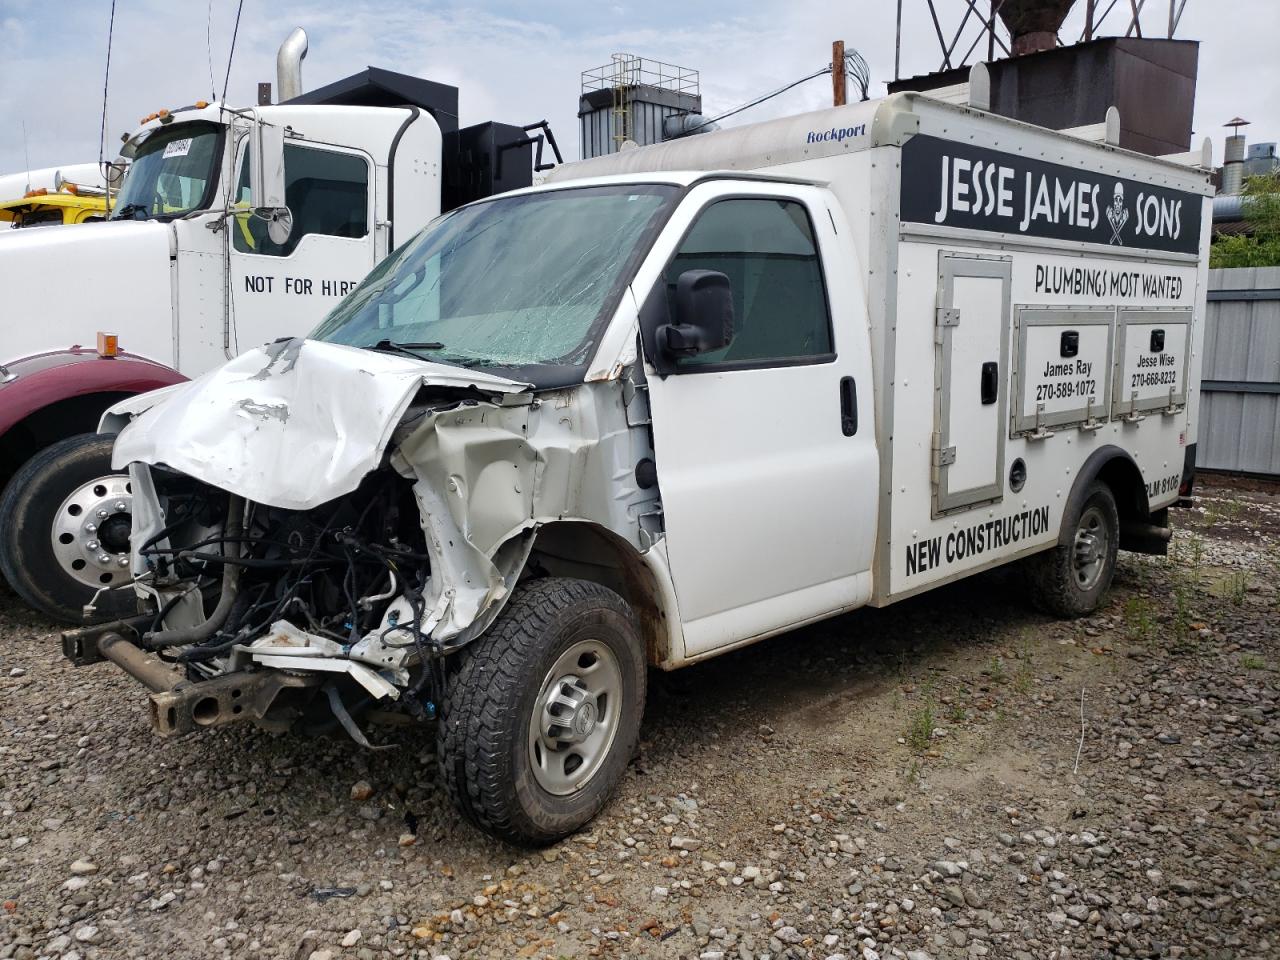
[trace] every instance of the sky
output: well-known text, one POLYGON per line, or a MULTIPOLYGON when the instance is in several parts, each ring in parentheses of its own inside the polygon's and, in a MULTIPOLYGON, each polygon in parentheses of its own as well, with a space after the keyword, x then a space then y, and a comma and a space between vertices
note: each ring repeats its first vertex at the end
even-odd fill
MULTIPOLYGON (((829 64, 831 40, 840 39, 861 52, 872 68, 871 96, 882 95, 894 69, 895 3, 891 0, 653 0, 630 4, 497 0, 469 3, 399 0, 245 0, 229 75, 228 102, 252 105, 258 80, 275 80, 275 51, 293 26, 305 27, 311 48, 303 66, 303 87, 310 89, 374 65, 458 86, 462 124, 496 120, 520 124, 548 119, 568 159, 578 157, 577 103, 582 71, 607 63, 614 52, 626 52, 700 70, 705 114, 716 115, 829 64)), ((98 159, 110 0, 0 0, 0 174, 98 159)), ((106 114, 108 156, 141 117, 163 107, 184 105, 222 91, 238 0, 117 0, 106 114)), ((1280 139, 1280 59, 1274 55, 1280 8, 1275 0, 1187 0, 1176 36, 1201 41, 1194 143, 1210 135, 1220 162, 1224 122, 1238 115, 1253 122, 1245 132, 1251 142, 1280 139)), ((938 69, 942 58, 926 0, 903 0, 902 74, 908 76, 938 69)), ((831 82, 823 76, 732 119, 728 125, 814 109, 830 103, 831 82)), ((1143 19, 1146 35, 1162 35, 1167 27, 1168 0, 1147 0, 1143 19)), ((967 10, 965 0, 935 0, 948 39, 967 10)), ((1100 32, 1124 32, 1129 2, 1119 0, 1100 32)), ((1065 43, 1079 39, 1085 3, 1080 0, 1060 35, 1065 43)), ((967 48, 974 34, 971 21, 960 47, 967 48)))

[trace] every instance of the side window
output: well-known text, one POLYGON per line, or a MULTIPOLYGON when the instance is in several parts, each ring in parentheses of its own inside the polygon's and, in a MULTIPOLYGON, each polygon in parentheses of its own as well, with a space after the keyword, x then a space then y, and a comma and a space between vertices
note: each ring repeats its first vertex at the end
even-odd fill
MULTIPOLYGON (((238 214, 233 232, 233 247, 241 252, 278 256, 289 256, 304 236, 318 234, 349 238, 360 238, 368 235, 368 191, 369 173, 367 161, 359 156, 288 143, 284 147, 286 203, 293 215, 293 230, 285 244, 276 244, 268 238, 266 223, 247 214, 238 214)), ((236 196, 237 205, 248 206, 250 198, 250 171, 249 152, 247 148, 242 158, 236 196)))
POLYGON ((679 369, 824 360, 834 352, 826 293, 811 224, 805 206, 792 200, 744 199, 720 200, 704 210, 685 238, 665 273, 669 302, 673 306, 677 277, 686 270, 707 269, 725 273, 731 282, 734 302, 735 334, 728 347, 677 361, 679 369))

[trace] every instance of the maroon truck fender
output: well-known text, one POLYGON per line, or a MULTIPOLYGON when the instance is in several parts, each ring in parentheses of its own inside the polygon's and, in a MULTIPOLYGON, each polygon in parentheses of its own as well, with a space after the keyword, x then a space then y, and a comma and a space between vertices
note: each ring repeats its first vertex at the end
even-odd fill
POLYGON ((124 353, 114 357, 102 357, 94 349, 74 348, 41 354, 5 364, 7 375, 0 384, 0 436, 4 435, 17 423, 53 403, 93 394, 119 394, 134 395, 185 381, 186 377, 172 369, 141 357, 124 353))
POLYGON ((76 347, 23 358, 0 367, 0 480, 40 448, 72 434, 93 431, 104 408, 123 398, 185 381, 186 377, 171 368, 135 355, 123 353, 114 357, 102 357, 94 349, 76 347))

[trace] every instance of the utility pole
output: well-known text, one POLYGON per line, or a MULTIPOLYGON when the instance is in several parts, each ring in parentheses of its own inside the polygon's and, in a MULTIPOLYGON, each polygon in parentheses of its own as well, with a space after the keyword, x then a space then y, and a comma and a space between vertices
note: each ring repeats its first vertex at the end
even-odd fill
POLYGON ((845 52, 845 45, 843 40, 837 40, 832 43, 832 64, 833 106, 841 106, 846 104, 847 100, 845 52))
POLYGON ((1087 0, 1086 11, 1085 33, 1084 38, 1086 42, 1093 40, 1095 0, 1087 0))

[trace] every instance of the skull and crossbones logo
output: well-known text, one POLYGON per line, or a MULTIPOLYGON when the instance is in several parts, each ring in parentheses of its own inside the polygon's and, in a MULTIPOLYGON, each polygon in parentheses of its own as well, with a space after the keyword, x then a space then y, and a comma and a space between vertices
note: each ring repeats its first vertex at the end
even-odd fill
POLYGON ((1111 244, 1123 245, 1124 242, 1121 233, 1129 218, 1129 213, 1124 205, 1124 191, 1123 184, 1117 182, 1114 187, 1112 203, 1107 209, 1106 216, 1112 230, 1111 244))

